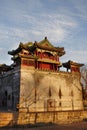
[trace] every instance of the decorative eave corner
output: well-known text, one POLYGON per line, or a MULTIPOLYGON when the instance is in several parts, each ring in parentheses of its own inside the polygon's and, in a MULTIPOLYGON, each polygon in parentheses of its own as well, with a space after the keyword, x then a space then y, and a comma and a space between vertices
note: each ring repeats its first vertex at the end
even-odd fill
POLYGON ((72 65, 77 66, 80 68, 81 67, 85 65, 80 63, 79 63, 71 61, 72 60, 67 61, 69 62, 63 63, 63 67, 68 68, 66 69, 71 69, 71 67, 72 65))

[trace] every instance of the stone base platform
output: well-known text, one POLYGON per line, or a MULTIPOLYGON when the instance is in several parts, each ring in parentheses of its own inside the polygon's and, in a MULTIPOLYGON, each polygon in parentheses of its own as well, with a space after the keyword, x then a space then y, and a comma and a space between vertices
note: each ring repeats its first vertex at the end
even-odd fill
POLYGON ((48 123, 63 124, 67 123, 78 122, 84 120, 86 120, 87 118, 87 110, 79 110, 75 111, 54 111, 50 112, 52 111, 48 112, 0 112, 0 127, 2 127, 13 126, 11 127, 18 125, 27 125, 42 124, 50 124, 48 123))

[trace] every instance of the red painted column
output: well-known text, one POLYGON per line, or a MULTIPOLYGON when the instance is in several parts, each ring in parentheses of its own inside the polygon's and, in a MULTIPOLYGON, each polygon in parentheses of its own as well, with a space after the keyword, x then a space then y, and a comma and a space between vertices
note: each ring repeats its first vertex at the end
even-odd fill
POLYGON ((57 61, 59 61, 59 57, 57 55, 57 61))
POLYGON ((37 62, 37 70, 38 68, 38 60, 37 62))
POLYGON ((41 60, 43 56, 42 55, 42 49, 41 52, 41 60))
POLYGON ((42 61, 41 63, 41 71, 42 69, 42 61))
POLYGON ((54 70, 54 63, 53 65, 53 72, 54 70))

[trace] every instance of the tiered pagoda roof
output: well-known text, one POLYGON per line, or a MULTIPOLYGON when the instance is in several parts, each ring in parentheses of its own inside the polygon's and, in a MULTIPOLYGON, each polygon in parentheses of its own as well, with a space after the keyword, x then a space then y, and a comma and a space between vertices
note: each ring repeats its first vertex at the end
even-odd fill
POLYGON ((46 36, 45 39, 39 42, 37 42, 35 41, 34 43, 30 42, 24 44, 20 42, 19 46, 16 50, 8 51, 8 54, 13 55, 14 55, 22 51, 22 49, 29 50, 27 51, 33 52, 37 49, 35 48, 43 49, 41 50, 46 50, 50 51, 57 52, 59 56, 61 56, 65 54, 64 47, 55 47, 51 44, 47 38, 46 36))

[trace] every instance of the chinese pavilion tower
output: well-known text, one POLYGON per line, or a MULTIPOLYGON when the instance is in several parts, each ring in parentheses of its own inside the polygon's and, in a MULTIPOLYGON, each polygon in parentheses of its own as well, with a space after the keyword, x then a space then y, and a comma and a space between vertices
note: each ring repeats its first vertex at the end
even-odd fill
POLYGON ((60 57, 64 55, 65 54, 64 47, 55 47, 51 44, 47 38, 46 36, 43 41, 37 42, 35 41, 34 43, 30 42, 26 43, 20 43, 17 49, 8 52, 8 54, 12 55, 13 64, 10 66, 2 65, 0 66, 0 70, 6 71, 8 76, 4 78, 3 79, 3 84, 6 98, 8 96, 9 94, 9 99, 7 98, 7 105, 10 100, 11 100, 12 105, 16 108, 17 104, 20 111, 23 109, 30 111, 36 112, 37 111, 52 111, 73 110, 82 110, 83 108, 82 95, 82 87, 80 83, 80 67, 84 64, 75 63, 77 62, 69 61, 67 62, 62 64, 60 61, 60 57), (62 66, 66 68, 67 68, 67 72, 63 72, 58 69, 62 66), (70 72, 68 72, 68 69, 70 69, 70 72))
POLYGON ((45 39, 38 43, 36 42, 34 43, 30 42, 25 44, 21 43, 20 43, 18 48, 16 50, 10 51, 9 50, 8 54, 13 55, 12 59, 16 65, 20 65, 19 64, 27 66, 34 67, 36 69, 46 70, 57 71, 59 67, 61 67, 62 64, 61 63, 59 60, 59 57, 65 54, 64 48, 63 47, 59 48, 61 47, 54 47, 48 40, 46 36, 45 39))

